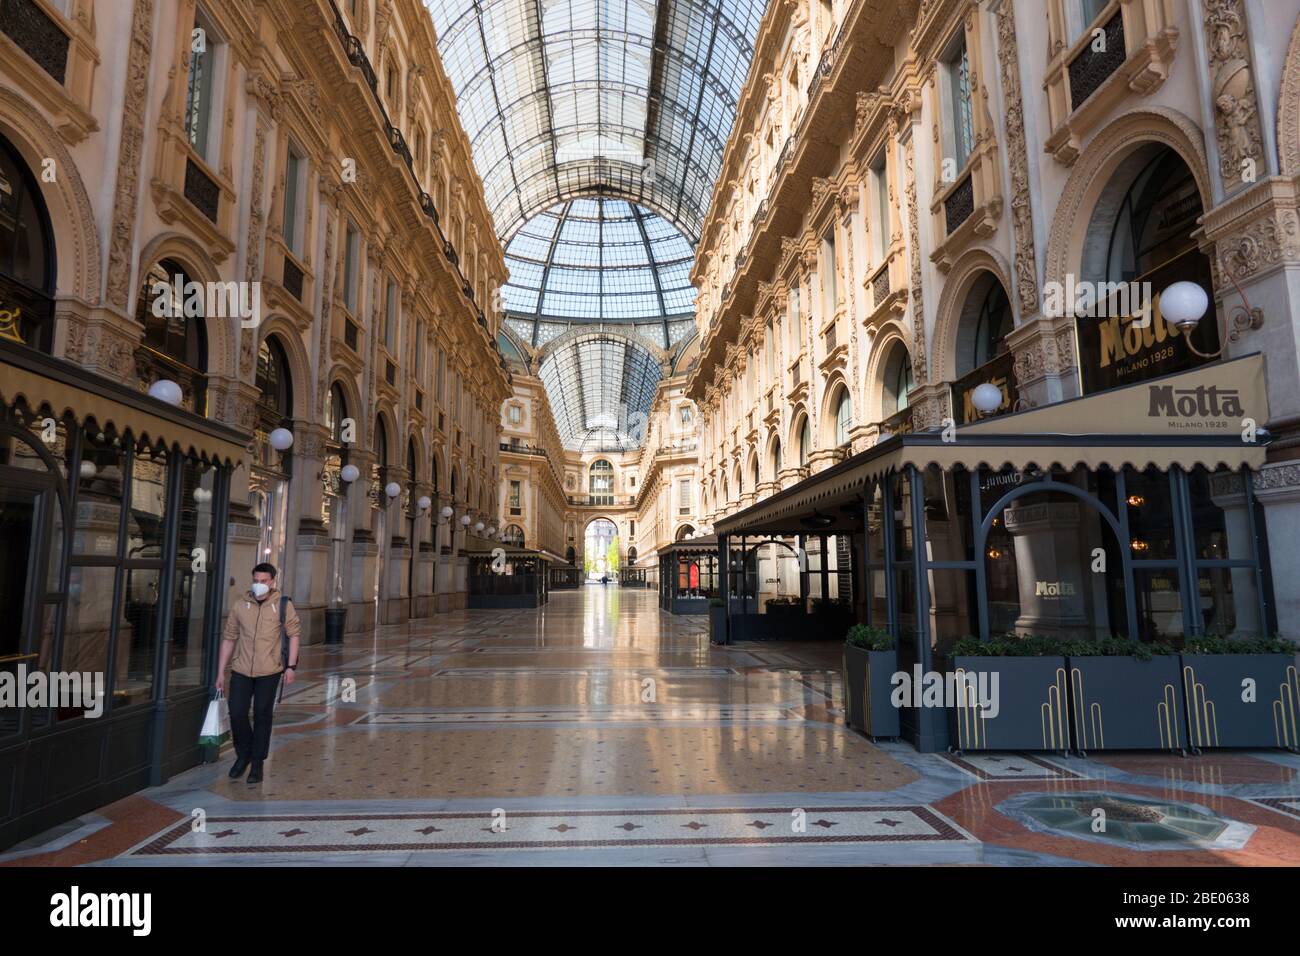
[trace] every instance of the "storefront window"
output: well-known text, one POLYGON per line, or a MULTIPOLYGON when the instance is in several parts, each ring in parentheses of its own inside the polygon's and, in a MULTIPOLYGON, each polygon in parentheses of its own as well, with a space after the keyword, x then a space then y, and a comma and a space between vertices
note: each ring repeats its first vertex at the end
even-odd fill
POLYGON ((1255 552, 1244 478, 1239 474, 1223 469, 1212 473, 1201 466, 1188 472, 1188 491, 1194 531, 1194 555, 1199 560, 1254 560, 1255 552))
POLYGON ((116 665, 113 686, 114 708, 151 701, 154 681, 154 659, 159 627, 161 569, 144 567, 128 568, 124 572, 122 599, 116 644, 116 665))
POLYGON ((971 570, 938 569, 929 571, 930 614, 929 629, 931 647, 936 658, 946 659, 957 641, 965 637, 979 634, 978 595, 975 572, 971 570))
POLYGON ((146 559, 158 560, 162 558, 167 472, 167 456, 165 450, 146 448, 139 449, 133 458, 130 488, 131 505, 127 525, 127 550, 124 556, 127 561, 146 559))
POLYGON ((168 693, 171 695, 203 685, 204 640, 207 630, 208 592, 211 575, 210 562, 216 546, 213 507, 216 491, 217 471, 206 463, 192 458, 185 458, 182 464, 181 495, 169 668, 168 693))
POLYGON ((910 478, 907 473, 893 475, 890 479, 894 513, 894 557, 896 561, 910 560, 913 552, 912 498, 910 478))
POLYGON ((73 540, 73 552, 78 555, 101 557, 115 557, 117 550, 124 480, 124 458, 120 438, 112 432, 105 433, 93 425, 82 429, 80 456, 77 471, 73 540))
POLYGON ((1147 642, 1179 644, 1185 632, 1180 581, 1177 567, 1149 567, 1135 566, 1134 572, 1137 621, 1140 639, 1147 642))
POLYGON ((1200 567, 1198 571, 1197 598, 1202 627, 1207 634, 1223 636, 1259 636, 1265 633, 1260 614, 1256 572, 1254 568, 1200 567))
POLYGON ((1065 490, 1030 490, 1009 502, 995 514, 985 548, 990 634, 1008 633, 1075 639, 1092 639, 1127 634, 1122 561, 1114 529, 1092 503, 1065 490))
POLYGON ((1125 505, 1128 513, 1130 548, 1134 560, 1176 559, 1177 555, 1172 494, 1168 474, 1153 468, 1140 472, 1125 468, 1125 505))
MULTIPOLYGON (((65 608, 62 653, 58 668, 64 671, 99 673, 107 675, 117 569, 110 565, 74 565, 70 568, 67 603, 65 608)), ((83 716, 82 709, 61 709, 57 714, 59 721, 83 716)))
POLYGON ((946 471, 933 465, 923 473, 925 501, 927 556, 929 561, 968 561, 974 559, 974 551, 969 473, 963 467, 946 471))

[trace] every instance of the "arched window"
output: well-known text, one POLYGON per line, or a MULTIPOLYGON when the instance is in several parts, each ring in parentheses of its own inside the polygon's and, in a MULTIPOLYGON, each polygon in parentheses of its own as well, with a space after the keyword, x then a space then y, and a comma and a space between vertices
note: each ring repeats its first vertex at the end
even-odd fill
POLYGON ((20 339, 23 343, 49 353, 53 344, 53 298, 55 290, 55 255, 52 230, 40 190, 26 163, 8 141, 0 136, 0 337, 20 339))
POLYGON ((344 422, 347 417, 346 401, 341 386, 336 383, 331 386, 327 405, 325 423, 333 443, 344 445, 344 422))
POLYGON ((1001 283, 994 278, 988 288, 976 318, 973 362, 972 369, 979 368, 1008 351, 1007 337, 1013 330, 1013 319, 1009 299, 1001 283))
POLYGON ((438 458, 435 455, 431 460, 431 481, 435 496, 440 491, 438 458))
POLYGON ((799 435, 799 463, 800 467, 806 467, 808 463, 808 457, 811 451, 811 436, 808 416, 804 416, 801 423, 799 435))
POLYGON ((682 541, 694 534, 694 527, 688 524, 678 529, 675 538, 676 541, 682 541))
POLYGON ((292 387, 286 354, 275 336, 268 336, 259 346, 255 377, 257 391, 256 418, 254 437, 256 457, 252 475, 253 483, 269 493, 275 489, 275 479, 285 479, 291 476, 292 446, 280 452, 271 446, 270 439, 271 432, 283 428, 293 432, 292 405, 292 387))
POLYGON ((292 430, 292 385, 287 358, 283 348, 276 337, 268 336, 259 347, 256 375, 259 417, 272 429, 282 427, 292 430))
POLYGON ((164 259, 154 264, 145 274, 138 300, 137 318, 145 330, 140 352, 141 385, 144 390, 160 379, 174 380, 182 389, 182 407, 199 415, 206 415, 206 385, 207 347, 203 313, 206 297, 200 292, 204 287, 193 282, 182 265, 174 260, 164 259))
POLYGON ((759 456, 755 454, 752 461, 752 474, 753 486, 756 491, 761 480, 760 473, 759 456))
POLYGON ((846 387, 840 387, 835 408, 835 427, 834 438, 835 446, 839 447, 849 442, 849 431, 851 427, 852 411, 850 395, 846 387))
POLYGON ((590 503, 600 505, 612 505, 614 501, 614 469, 612 464, 604 458, 593 461, 589 470, 589 487, 590 503))
POLYGON ((1166 148, 1159 151, 1137 175, 1122 202, 1111 233, 1107 266, 1107 279, 1112 282, 1129 282, 1144 276, 1157 267, 1195 248, 1197 243, 1193 237, 1202 208, 1194 175, 1176 151, 1166 148))
POLYGON ((782 467, 782 451, 780 439, 778 437, 773 439, 772 452, 772 479, 777 480, 782 467))
POLYGON ((899 346, 900 355, 896 357, 891 374, 887 380, 887 392, 884 407, 887 414, 893 414, 907 410, 910 392, 914 386, 913 371, 910 356, 904 347, 899 346))
MULTIPOLYGON (((503 530, 503 541, 508 544, 521 548, 525 546, 525 534, 522 528, 515 524, 510 524, 503 530)), ((568 559, 572 562, 572 554, 568 559)))

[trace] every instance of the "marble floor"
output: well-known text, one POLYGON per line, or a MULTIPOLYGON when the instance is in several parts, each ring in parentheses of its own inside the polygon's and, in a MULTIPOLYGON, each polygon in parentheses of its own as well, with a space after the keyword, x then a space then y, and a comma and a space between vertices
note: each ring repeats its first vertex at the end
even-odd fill
POLYGON ((279 703, 271 755, 262 784, 228 780, 229 754, 0 854, 0 866, 65 865, 131 866, 256 864, 539 865, 931 864, 936 865, 1300 865, 1300 757, 1279 752, 1215 753, 1186 758, 1144 753, 1068 758, 1026 754, 920 755, 904 742, 873 743, 843 726, 837 642, 710 647, 706 619, 663 615, 652 591, 589 587, 557 594, 539 611, 458 611, 408 625, 386 627, 338 648, 304 648, 300 678, 279 703), (1113 823, 1102 835, 1089 826, 1099 806, 1113 823))

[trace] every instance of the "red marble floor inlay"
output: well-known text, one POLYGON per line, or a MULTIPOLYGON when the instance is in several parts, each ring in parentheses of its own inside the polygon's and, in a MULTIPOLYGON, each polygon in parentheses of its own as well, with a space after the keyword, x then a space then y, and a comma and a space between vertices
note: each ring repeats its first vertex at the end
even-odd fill
POLYGON ((160 830, 183 819, 183 814, 137 795, 132 795, 98 810, 98 814, 108 819, 111 823, 85 838, 63 849, 0 862, 0 866, 13 867, 40 867, 44 866, 67 867, 89 864, 119 856, 136 844, 160 830))
POLYGON ((1243 800, 1222 796, 1167 788, 1158 789, 1091 780, 980 782, 931 805, 984 843, 1108 866, 1300 866, 1300 822, 1243 800), (1015 795, 1028 792, 1064 793, 1100 790, 1171 802, 1201 805, 1221 817, 1253 825, 1258 828, 1241 850, 1138 850, 1055 834, 1034 832, 996 810, 997 805, 1015 795))

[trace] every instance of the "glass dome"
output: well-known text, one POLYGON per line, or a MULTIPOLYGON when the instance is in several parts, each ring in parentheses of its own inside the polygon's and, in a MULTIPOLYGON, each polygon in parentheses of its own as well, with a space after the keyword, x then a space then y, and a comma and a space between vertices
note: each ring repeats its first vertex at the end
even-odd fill
POLYGON ((568 200, 527 221, 508 244, 505 255, 511 278, 503 290, 505 309, 511 314, 571 320, 607 321, 668 318, 692 313, 695 291, 688 281, 694 253, 687 239, 665 219, 643 207, 620 199, 598 197, 568 200))

